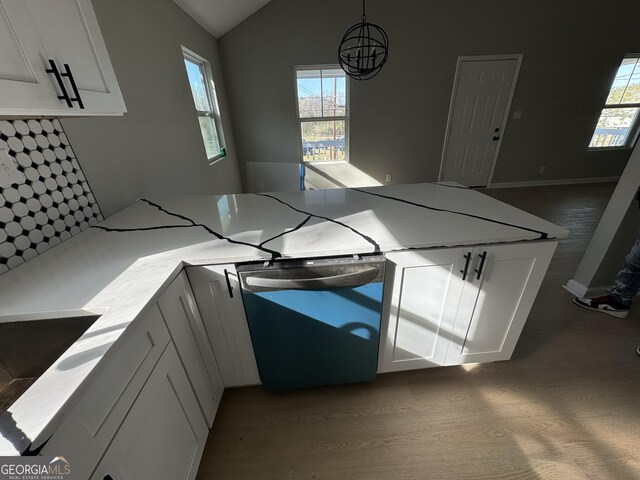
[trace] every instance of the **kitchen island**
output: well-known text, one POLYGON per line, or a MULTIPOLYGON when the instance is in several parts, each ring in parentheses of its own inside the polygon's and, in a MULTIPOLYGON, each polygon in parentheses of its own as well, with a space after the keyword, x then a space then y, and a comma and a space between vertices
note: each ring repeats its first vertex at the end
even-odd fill
MULTIPOLYGON (((141 328, 158 301, 162 312, 161 295, 181 274, 185 266, 229 265, 250 261, 381 253, 393 260, 395 272, 413 268, 416 255, 421 255, 440 271, 445 264, 451 274, 468 269, 464 277, 481 268, 478 262, 489 248, 543 245, 535 280, 522 297, 516 341, 557 241, 569 234, 567 230, 472 190, 449 185, 413 184, 384 187, 162 199, 142 199, 92 228, 0 277, 0 322, 80 315, 102 315, 89 329, 9 410, 15 428, 21 432, 22 441, 4 431, 0 443, 1 454, 15 454, 40 447, 55 434, 81 399, 91 393, 91 385, 104 374, 123 349, 128 338, 141 328), (455 252, 455 260, 433 261, 424 252, 455 252), (409 254, 411 259, 396 257, 409 254)), ((407 369, 473 360, 447 358, 447 347, 436 341, 429 354, 405 358, 392 354, 379 371, 399 370, 398 362, 418 361, 407 369)), ((172 337, 184 365, 176 333, 148 335, 153 346, 165 345, 172 337)), ((454 314, 447 320, 455 343, 471 325, 458 324, 454 314)), ((445 311, 471 306, 478 302, 455 298, 442 304, 445 311)), ((385 298, 395 297, 394 282, 388 282, 385 298)), ((537 257, 529 255, 531 262, 524 265, 531 272, 537 257)), ((459 277, 450 277, 451 286, 461 285, 459 277)), ((417 276, 418 281, 438 279, 429 275, 417 276)), ((388 302, 386 314, 396 319, 391 314, 392 302, 388 302)), ((457 356, 474 355, 462 349, 457 356)), ((214 344, 215 362, 221 357, 214 344)), ((522 261, 521 253, 508 258, 522 261)), ((483 356, 473 361, 491 361, 483 356)), ((381 360, 387 358, 382 345, 381 360)), ((103 451, 94 453, 99 460, 103 451)))

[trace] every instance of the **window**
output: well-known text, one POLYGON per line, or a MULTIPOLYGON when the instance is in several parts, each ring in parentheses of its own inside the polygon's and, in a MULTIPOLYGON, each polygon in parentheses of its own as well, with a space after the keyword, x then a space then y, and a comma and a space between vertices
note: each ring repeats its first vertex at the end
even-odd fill
POLYGON ((638 134, 638 120, 640 108, 640 56, 626 56, 622 61, 612 85, 589 146, 594 149, 603 148, 631 148, 635 142, 638 134))
POLYGON ((302 161, 348 161, 348 95, 346 75, 339 66, 327 66, 325 67, 297 67, 295 71, 296 77, 296 91, 301 144, 301 149, 300 153, 302 161))
POLYGON ((212 163, 226 155, 218 105, 214 84, 212 79, 209 63, 205 60, 183 47, 184 61, 193 98, 208 160, 212 163))

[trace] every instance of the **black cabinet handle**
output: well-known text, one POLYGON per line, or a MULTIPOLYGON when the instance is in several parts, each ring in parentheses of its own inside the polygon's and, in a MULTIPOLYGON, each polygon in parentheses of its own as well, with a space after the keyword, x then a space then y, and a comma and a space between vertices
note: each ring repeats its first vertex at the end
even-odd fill
POLYGON ((494 136, 493 139, 493 141, 498 141, 500 137, 496 136, 494 136))
POLYGON ((480 279, 483 270, 487 255, 486 251, 483 252, 483 253, 479 255, 480 259, 480 263, 478 269, 474 270, 477 274, 476 279, 480 279))
POLYGON ((470 261, 471 257, 471 252, 468 252, 468 253, 464 255, 465 261, 465 263, 464 270, 460 270, 460 274, 461 272, 463 274, 462 279, 464 282, 466 279, 466 278, 470 261))
POLYGON ((227 269, 224 269, 224 273, 227 286, 230 298, 233 298, 233 289, 231 285, 229 277, 229 273, 227 269))
POLYGON ((77 102, 81 110, 85 108, 77 87, 75 80, 68 64, 63 64, 64 72, 60 75, 68 78, 74 93, 74 97, 69 100, 77 102))
POLYGON ((53 74, 57 82, 61 92, 61 94, 56 97, 61 100, 65 100, 69 108, 73 108, 73 104, 67 92, 66 88, 62 79, 62 75, 59 71, 53 59, 49 59, 49 63, 50 67, 45 70, 48 73, 53 74))

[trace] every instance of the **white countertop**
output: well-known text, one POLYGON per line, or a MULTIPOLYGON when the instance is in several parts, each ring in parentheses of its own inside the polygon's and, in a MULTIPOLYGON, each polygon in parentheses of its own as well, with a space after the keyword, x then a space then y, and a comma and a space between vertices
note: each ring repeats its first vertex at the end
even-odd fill
MULTIPOLYGON (((0 277, 0 322, 77 315, 83 313, 102 313, 101 317, 9 410, 20 429, 37 445, 46 439, 69 405, 71 396, 91 373, 104 354, 142 310, 155 299, 161 288, 172 280, 185 263, 192 265, 232 263, 277 257, 296 258, 393 251, 401 249, 483 244, 567 237, 567 230, 472 190, 433 184, 411 184, 394 186, 278 193, 211 196, 142 200, 106 219, 100 226, 117 230, 148 229, 140 231, 107 231, 91 228, 0 277), (68 358, 83 358, 83 362, 69 363, 68 358), (84 352, 99 352, 88 357, 84 352)), ((11 443, 0 437, 0 455, 18 453, 11 443)))

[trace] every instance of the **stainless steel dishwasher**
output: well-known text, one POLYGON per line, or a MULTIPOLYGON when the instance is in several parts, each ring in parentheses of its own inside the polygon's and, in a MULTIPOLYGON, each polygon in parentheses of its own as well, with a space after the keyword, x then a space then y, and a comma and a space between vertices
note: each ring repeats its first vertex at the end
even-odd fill
POLYGON ((286 260, 255 264, 238 265, 242 294, 253 345, 262 384, 268 391, 374 380, 376 374, 385 258, 380 255, 305 260, 286 260))

